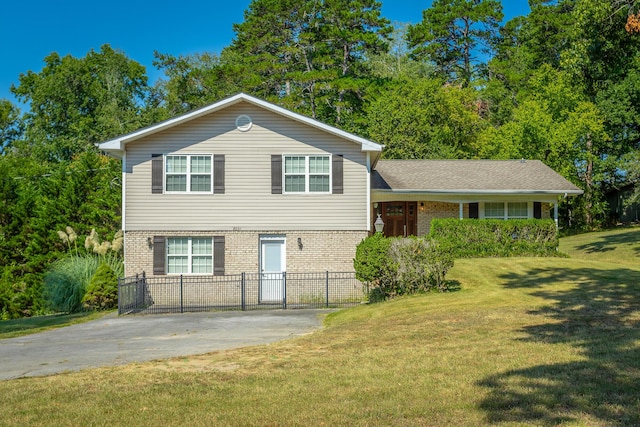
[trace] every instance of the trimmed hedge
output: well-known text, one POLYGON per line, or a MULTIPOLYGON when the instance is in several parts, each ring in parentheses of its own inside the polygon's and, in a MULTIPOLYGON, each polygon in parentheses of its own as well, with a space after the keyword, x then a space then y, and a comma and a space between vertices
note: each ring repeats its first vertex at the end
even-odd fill
POLYGON ((432 220, 430 236, 439 241, 442 246, 451 250, 455 258, 491 257, 534 256, 559 256, 558 248, 559 240, 554 220, 524 219, 511 220, 469 219, 462 220, 453 218, 432 220))

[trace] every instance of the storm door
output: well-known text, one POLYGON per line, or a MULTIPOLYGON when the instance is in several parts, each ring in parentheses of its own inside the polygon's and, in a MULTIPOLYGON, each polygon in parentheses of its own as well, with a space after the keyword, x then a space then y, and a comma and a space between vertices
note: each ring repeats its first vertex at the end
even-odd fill
POLYGON ((284 288, 283 273, 286 269, 285 245, 286 239, 282 236, 262 236, 260 240, 260 302, 279 302, 283 300, 284 294, 284 288))

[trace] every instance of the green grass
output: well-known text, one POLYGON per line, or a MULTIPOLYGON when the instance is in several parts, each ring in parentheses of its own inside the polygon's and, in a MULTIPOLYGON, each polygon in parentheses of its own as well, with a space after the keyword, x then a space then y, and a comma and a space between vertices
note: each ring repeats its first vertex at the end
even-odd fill
MULTIPOLYGON (((0 425, 128 425, 145 426, 168 425, 316 425, 481 426, 488 425, 595 426, 640 425, 640 268, 636 268, 637 253, 621 244, 607 252, 617 263, 595 258, 589 248, 608 238, 606 234, 592 234, 592 240, 567 244, 575 258, 468 259, 457 261, 448 278, 461 284, 458 292, 416 296, 335 312, 326 317, 326 328, 313 334, 275 344, 127 366, 0 382, 0 425)), ((619 239, 613 231, 609 239, 619 239)))
POLYGON ((86 312, 67 315, 61 314, 34 317, 0 321, 0 339, 12 338, 31 334, 45 331, 51 329, 63 327, 100 318, 113 311, 105 312, 86 312))
POLYGON ((634 267, 640 267, 640 227, 621 228, 599 232, 580 234, 560 239, 560 251, 569 254, 571 257, 626 265, 634 267))

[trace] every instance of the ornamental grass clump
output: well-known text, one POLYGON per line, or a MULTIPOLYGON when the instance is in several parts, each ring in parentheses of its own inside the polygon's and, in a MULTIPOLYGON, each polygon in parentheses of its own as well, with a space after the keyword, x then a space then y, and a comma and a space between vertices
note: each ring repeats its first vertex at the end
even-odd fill
POLYGON ((106 264, 116 277, 116 288, 117 286, 117 277, 123 276, 124 272, 121 253, 122 249, 123 237, 122 231, 118 231, 112 240, 101 241, 94 228, 85 239, 85 248, 83 252, 77 245, 78 234, 70 227, 56 232, 61 240, 67 244, 68 250, 67 256, 53 263, 44 278, 44 295, 50 309, 56 312, 75 313, 91 305, 82 303, 92 279, 101 265, 106 264))

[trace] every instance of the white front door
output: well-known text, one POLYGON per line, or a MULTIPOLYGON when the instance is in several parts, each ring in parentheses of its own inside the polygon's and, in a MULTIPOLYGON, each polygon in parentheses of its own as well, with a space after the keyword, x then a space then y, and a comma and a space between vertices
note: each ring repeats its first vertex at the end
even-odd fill
POLYGON ((260 253, 261 258, 260 263, 260 302, 283 301, 284 291, 283 273, 286 269, 285 246, 285 237, 281 236, 267 236, 260 239, 261 250, 260 253))

